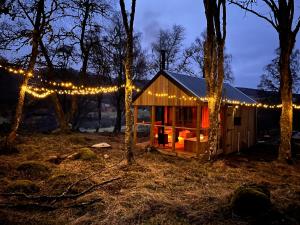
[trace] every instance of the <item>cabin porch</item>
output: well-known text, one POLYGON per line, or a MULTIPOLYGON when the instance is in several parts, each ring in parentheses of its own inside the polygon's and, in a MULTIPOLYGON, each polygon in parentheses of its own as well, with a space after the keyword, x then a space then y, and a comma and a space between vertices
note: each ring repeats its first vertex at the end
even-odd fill
MULTIPOLYGON (((171 153, 182 154, 188 156, 193 156, 207 153, 208 147, 208 132, 209 127, 208 110, 207 105, 204 104, 195 106, 138 106, 136 105, 134 109, 134 144, 145 145, 149 144, 164 152, 171 153), (150 113, 146 116, 142 115, 144 111, 150 113)), ((218 138, 219 148, 220 150, 222 147, 222 138, 221 125, 218 138)))

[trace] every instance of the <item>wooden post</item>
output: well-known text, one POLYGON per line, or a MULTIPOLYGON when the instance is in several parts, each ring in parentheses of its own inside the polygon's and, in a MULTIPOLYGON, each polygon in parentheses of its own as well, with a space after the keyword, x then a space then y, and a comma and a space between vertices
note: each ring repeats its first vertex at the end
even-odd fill
POLYGON ((176 127, 175 129, 176 121, 176 108, 174 105, 172 108, 172 151, 175 152, 175 148, 176 136, 176 127))
POLYGON ((200 127, 201 117, 201 107, 199 103, 197 105, 197 112, 196 127, 196 153, 198 158, 200 154, 200 129, 201 125, 200 127))
POLYGON ((134 123, 133 138, 133 145, 135 146, 137 142, 137 130, 138 114, 138 107, 136 104, 134 107, 134 123))
POLYGON ((223 108, 223 121, 221 121, 222 125, 222 129, 223 128, 221 132, 223 142, 222 140, 222 146, 221 146, 223 154, 224 153, 226 153, 227 136, 227 115, 228 117, 227 113, 228 113, 227 109, 227 105, 226 104, 223 108))
POLYGON ((151 120, 150 135, 150 145, 154 145, 154 131, 155 115, 155 106, 152 106, 151 111, 151 120))
POLYGON ((238 132, 237 135, 237 150, 239 154, 240 152, 240 132, 238 132))

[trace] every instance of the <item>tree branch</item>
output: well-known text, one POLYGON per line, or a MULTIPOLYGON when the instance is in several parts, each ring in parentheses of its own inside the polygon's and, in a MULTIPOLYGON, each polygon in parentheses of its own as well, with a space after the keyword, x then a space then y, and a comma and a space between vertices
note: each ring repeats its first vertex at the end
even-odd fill
POLYGON ((124 0, 120 0, 120 4, 121 12, 122 16, 125 29, 127 34, 129 34, 130 29, 128 24, 128 20, 125 6, 124 0))
POLYGON ((279 30, 278 26, 269 18, 257 12, 252 9, 251 9, 247 6, 245 6, 242 4, 234 0, 229 0, 230 3, 235 5, 259 17, 270 23, 277 31, 279 30))
POLYGON ((32 26, 34 26, 34 22, 30 17, 28 13, 25 8, 19 0, 18 1, 18 3, 26 16, 30 22, 32 26))
POLYGON ((110 183, 117 180, 119 180, 123 177, 116 177, 97 184, 93 185, 81 192, 76 194, 64 195, 28 195, 24 193, 0 193, 1 196, 11 196, 22 197, 26 199, 33 200, 42 200, 40 201, 57 200, 68 199, 68 198, 72 199, 73 198, 77 198, 88 193, 92 191, 96 188, 103 185, 110 183))
POLYGON ((130 31, 132 34, 133 30, 133 27, 135 15, 136 1, 137 0, 132 0, 131 12, 130 17, 130 31))
POLYGON ((225 42, 227 33, 226 27, 227 23, 227 17, 226 12, 227 14, 226 9, 226 1, 223 1, 223 16, 222 14, 223 18, 222 20, 223 28, 223 42, 225 42))
POLYGON ((299 16, 298 21, 294 30, 293 32, 292 30, 292 32, 295 38, 300 28, 300 18, 299 16))

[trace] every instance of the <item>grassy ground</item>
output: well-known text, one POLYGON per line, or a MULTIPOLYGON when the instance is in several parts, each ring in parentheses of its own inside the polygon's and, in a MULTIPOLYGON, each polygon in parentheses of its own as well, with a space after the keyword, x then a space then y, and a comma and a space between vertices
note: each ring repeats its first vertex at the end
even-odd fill
POLYGON ((127 166, 124 160, 124 153, 122 149, 123 137, 119 136, 88 134, 48 135, 38 135, 18 137, 17 147, 21 152, 17 154, 0 156, 0 193, 14 193, 19 190, 35 196, 40 195, 60 195, 73 183, 78 180, 83 179, 70 189, 67 195, 75 195, 96 184, 115 178, 121 178, 108 184, 97 186, 86 194, 76 198, 42 200, 30 200, 23 197, 5 196, 0 196, 0 224, 150 224, 264 224, 250 219, 244 219, 233 216, 229 208, 230 197, 236 188, 243 184, 250 183, 264 184, 270 189, 272 202, 277 213, 270 224, 287 224, 282 215, 291 219, 289 224, 300 224, 300 164, 292 165, 281 164, 275 161, 274 149, 269 147, 258 147, 245 153, 224 157, 214 162, 209 162, 193 159, 182 159, 157 153, 147 153, 142 150, 135 150, 135 165, 127 166), (89 149, 95 151, 96 157, 80 158, 80 155, 71 154, 86 151, 91 145, 100 142, 106 142, 112 145, 112 149, 89 149), (59 158, 70 157, 62 161, 53 159, 58 156, 59 158))

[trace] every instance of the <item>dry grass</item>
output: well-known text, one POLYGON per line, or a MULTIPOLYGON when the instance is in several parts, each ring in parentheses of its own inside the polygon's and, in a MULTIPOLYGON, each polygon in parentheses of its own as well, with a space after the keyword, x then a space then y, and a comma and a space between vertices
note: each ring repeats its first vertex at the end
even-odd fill
MULTIPOLYGON (((157 153, 146 153, 141 150, 136 150, 135 164, 131 166, 126 165, 122 148, 122 136, 102 136, 94 134, 71 134, 63 136, 55 135, 20 136, 18 144, 19 154, 7 155, 0 156, 0 183, 1 181, 0 192, 4 192, 6 187, 11 181, 23 178, 17 169, 22 162, 31 160, 45 164, 51 169, 51 177, 35 180, 40 188, 39 194, 59 194, 73 182, 81 178, 88 177, 84 182, 80 182, 70 192, 77 193, 92 185, 121 175, 122 179, 100 187, 94 191, 77 199, 76 203, 85 202, 95 199, 102 199, 94 204, 80 207, 62 208, 52 211, 45 211, 27 208, 18 209, 6 208, 0 208, 0 224, 145 224, 149 225, 160 224, 246 224, 253 223, 253 221, 233 217, 228 207, 232 193, 242 184, 251 183, 265 184, 270 190, 272 203, 277 210, 293 218, 296 223, 300 202, 300 168, 299 164, 291 166, 263 159, 263 155, 244 154, 226 157, 212 163, 199 161, 194 159, 182 159, 157 153), (95 149, 96 158, 92 161, 67 159, 57 165, 46 162, 50 157, 59 155, 72 154, 82 149, 98 142, 106 142, 112 145, 112 149, 95 149), (108 159, 103 158, 105 154, 109 155, 108 159)), ((0 203, 14 201, 19 199, 0 197, 0 203)), ((286 224, 284 221, 276 224, 286 224)), ((66 199, 66 204, 70 203, 66 199)))

